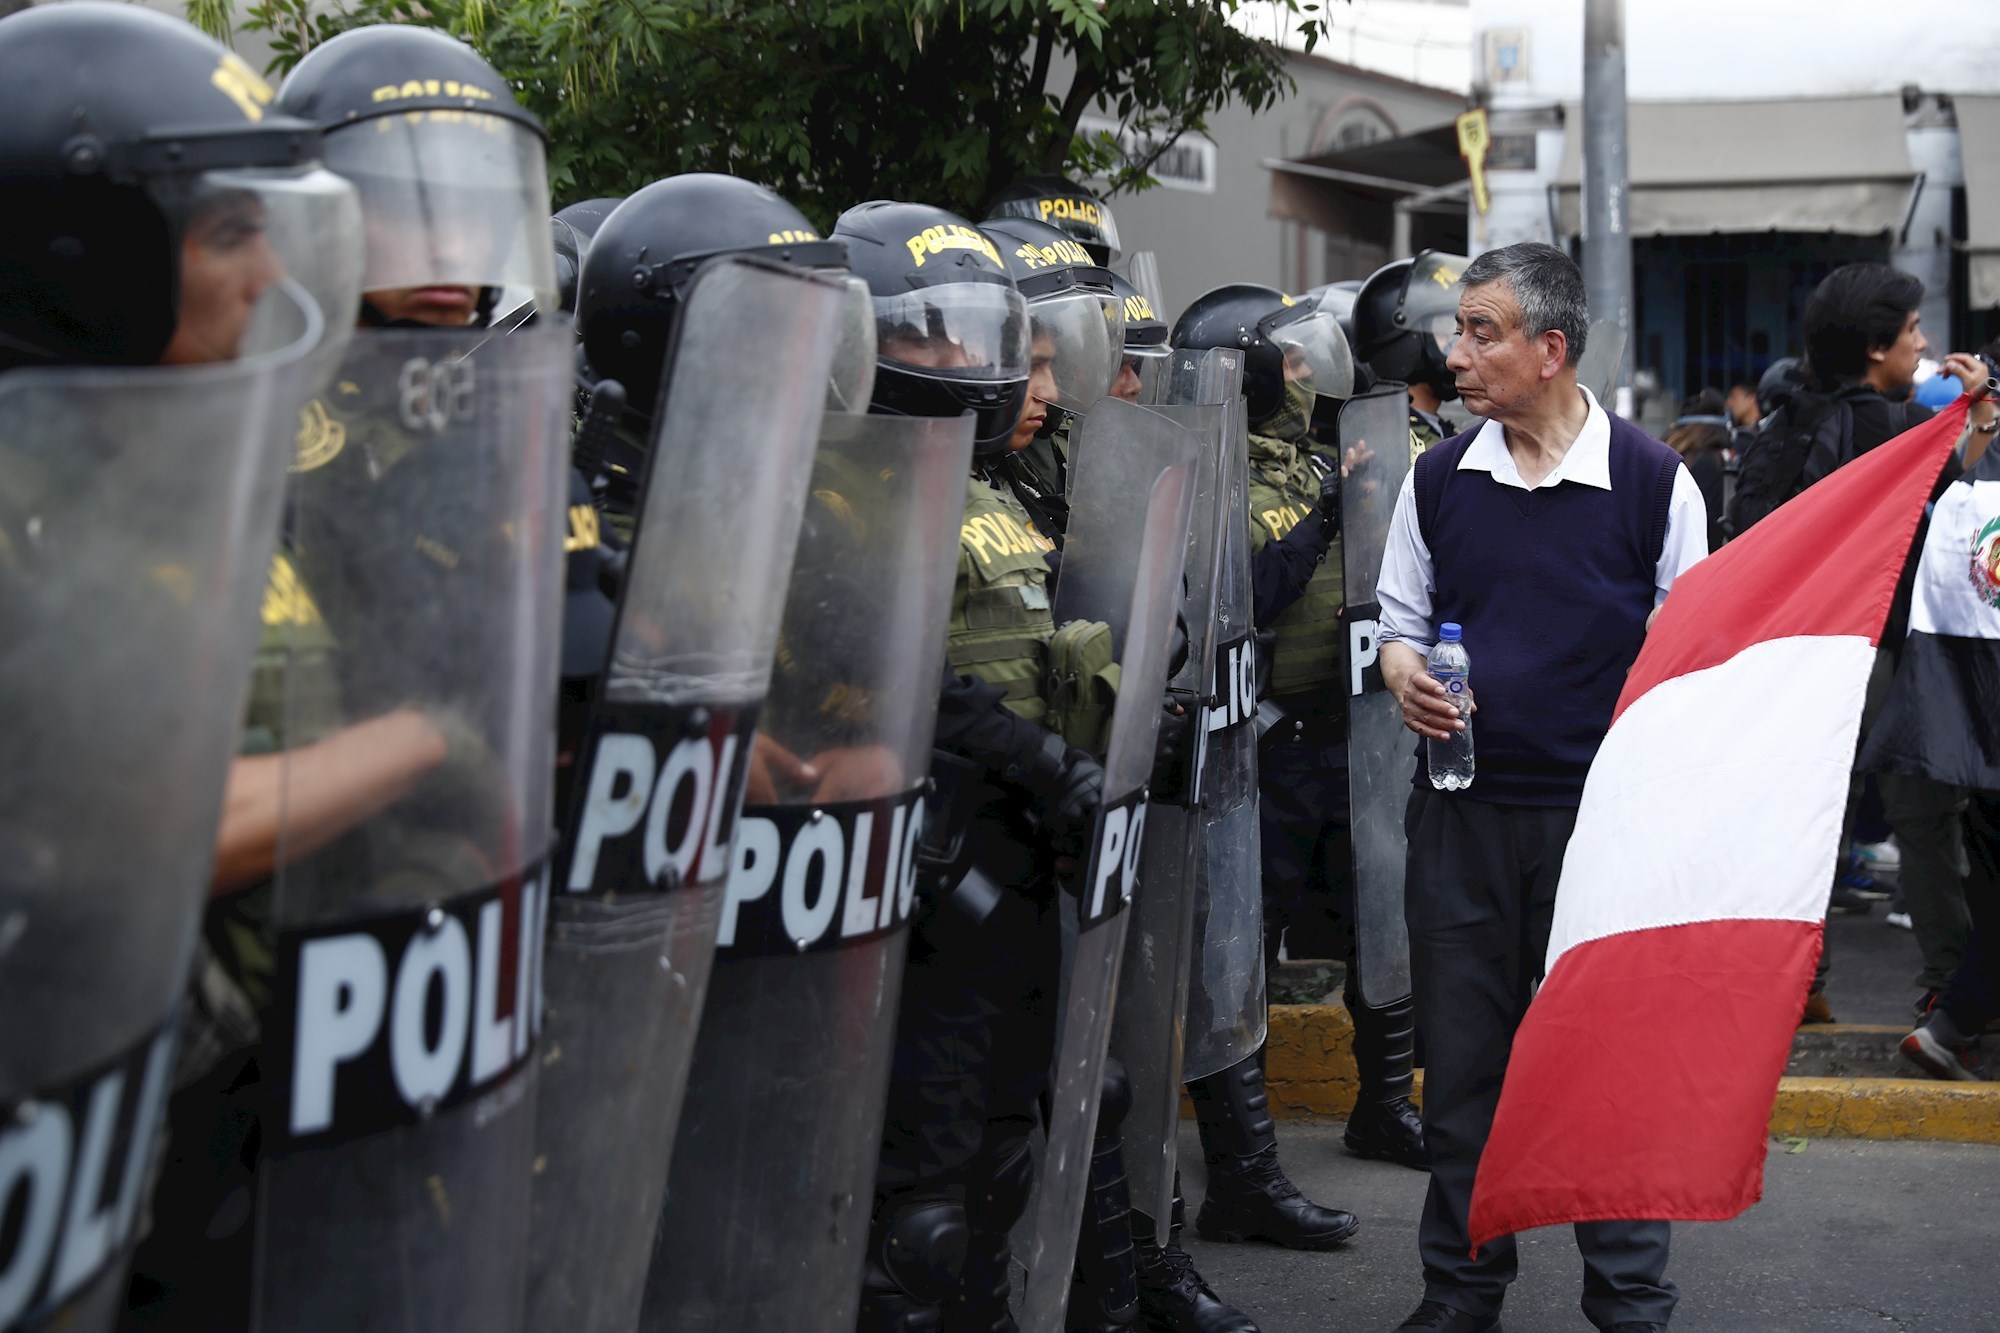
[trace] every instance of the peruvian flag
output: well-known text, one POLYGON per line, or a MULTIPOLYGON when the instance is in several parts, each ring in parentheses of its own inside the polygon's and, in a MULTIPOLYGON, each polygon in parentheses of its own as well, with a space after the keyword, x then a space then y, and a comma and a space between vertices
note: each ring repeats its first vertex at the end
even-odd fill
POLYGON ((1849 463, 1680 577, 1650 630, 1589 774, 1556 899, 1545 979, 1516 1036, 1495 1121, 1481 1160, 1469 1220, 1473 1246, 1525 1228, 1598 1219, 1720 1220, 1736 1216, 1760 1198, 1770 1112, 1818 953, 1866 687, 1877 645, 1922 512, 1966 419, 1966 398, 1925 423, 1849 463))

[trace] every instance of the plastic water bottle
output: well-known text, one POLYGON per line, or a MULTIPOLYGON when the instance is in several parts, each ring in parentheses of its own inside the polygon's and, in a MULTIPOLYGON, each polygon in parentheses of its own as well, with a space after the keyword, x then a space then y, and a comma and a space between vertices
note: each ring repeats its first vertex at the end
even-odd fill
POLYGON ((1448 622, 1440 626, 1439 640, 1428 656, 1427 673, 1441 683, 1467 723, 1466 730, 1454 733, 1452 740, 1426 740, 1429 775, 1432 785, 1439 790, 1459 790, 1470 786, 1474 777, 1474 754, 1469 709, 1469 656, 1463 643, 1461 625, 1448 622))

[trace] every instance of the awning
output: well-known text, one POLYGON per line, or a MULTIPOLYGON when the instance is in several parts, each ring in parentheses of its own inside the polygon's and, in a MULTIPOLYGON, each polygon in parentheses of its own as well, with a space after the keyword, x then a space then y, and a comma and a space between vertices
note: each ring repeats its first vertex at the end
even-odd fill
POLYGON ((1977 310, 2000 305, 2000 160, 1990 149, 2000 132, 2000 97, 1958 96, 1954 98, 1961 145, 1978 145, 1980 151, 1963 151, 1967 225, 1966 249, 1969 253, 1969 304, 1977 310))
MULTIPOLYGON (((1917 178, 1910 161, 1899 95, 1849 98, 1630 104, 1628 108, 1629 232, 1637 237, 1778 231, 1833 232, 1868 236, 1904 226, 1917 178)), ((1581 233, 1580 183, 1584 120, 1579 105, 1566 106, 1564 157, 1553 188, 1559 233, 1581 233)))
MULTIPOLYGON (((1388 234, 1391 217, 1390 206, 1397 200, 1466 179, 1466 169, 1458 155, 1455 128, 1449 123, 1417 134, 1365 144, 1350 149, 1293 160, 1266 162, 1272 173, 1268 215, 1309 225, 1336 235, 1388 234)), ((1462 202, 1443 206, 1462 211, 1462 202)))

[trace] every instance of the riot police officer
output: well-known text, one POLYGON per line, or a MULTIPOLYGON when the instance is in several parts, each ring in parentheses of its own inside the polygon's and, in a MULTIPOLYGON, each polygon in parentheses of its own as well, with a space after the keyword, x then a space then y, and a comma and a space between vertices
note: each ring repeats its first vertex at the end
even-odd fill
POLYGON ((1426 250, 1412 258, 1393 261, 1374 272, 1354 295, 1351 315, 1354 353, 1380 380, 1404 383, 1409 393, 1410 445, 1413 457, 1450 434, 1438 415, 1443 403, 1457 399, 1454 377, 1444 362, 1455 334, 1456 303, 1461 286, 1460 275, 1470 261, 1464 257, 1426 250))
MULTIPOLYGON (((527 336, 471 360, 503 287, 517 287, 551 303, 543 133, 489 66, 461 43, 420 28, 361 28, 323 44, 296 67, 271 109, 328 127, 327 159, 358 193, 367 240, 359 299, 340 316, 359 329, 330 391, 308 407, 299 431, 284 532, 263 599, 264 630, 239 759, 217 840, 216 894, 206 933, 215 961, 197 980, 195 1008, 231 1017, 174 1112, 190 1132, 172 1232, 214 1243, 201 1252, 140 1257, 167 1290, 234 1303, 246 1297, 254 1236, 263 1320, 297 1326, 298 1270, 329 1274, 341 1297, 315 1308, 334 1323, 392 1304, 409 1314, 462 1295, 418 1263, 403 1288, 368 1258, 350 1211, 329 1202, 311 1171, 355 1179, 380 1162, 394 1102, 348 1088, 313 1153, 295 1153, 301 1110, 284 1073, 313 1040, 299 1005, 298 930, 365 918, 379 923, 473 908, 478 894, 514 892, 534 843, 486 846, 474 831, 545 795, 551 757, 493 735, 492 718, 516 707, 535 717, 549 706, 531 648, 485 653, 490 636, 531 645, 542 627, 540 537, 553 513, 558 415, 521 410, 562 370, 556 343, 527 336), (480 477, 480 505, 449 505, 436 473, 448 465, 480 477), (476 685, 422 647, 438 638, 480 662, 476 685)), ((447 1181, 482 1222, 457 1234, 467 1247, 504 1252, 505 1211, 478 1203, 516 1192, 504 1181, 489 1194, 454 1167, 447 1181)), ((450 1104, 435 1109, 434 1138, 389 1149, 411 1171, 465 1122, 450 1104)), ((503 1144, 527 1122, 510 1116, 487 1143, 503 1144)), ((397 1236, 397 1221, 378 1216, 372 1234, 397 1236)), ((523 1067, 526 1042, 493 1075, 523 1067)))
MULTIPOLYGON (((988 466, 988 475, 1005 485, 1042 534, 1059 548, 1066 536, 1068 436, 1073 422, 1105 395, 1134 401, 1168 354, 1168 328, 1131 284, 1103 269, 1080 244, 1053 227, 1025 219, 1004 217, 983 222, 1026 300, 1033 330, 1035 376, 1013 451, 988 466)), ((1177 1242, 1159 1247, 1150 1233, 1134 1235, 1124 1181, 1119 1129, 1131 1099, 1125 1071, 1114 1057, 1107 1060, 1092 1155, 1092 1192, 1084 1207, 1067 1322, 1073 1330, 1127 1328, 1144 1311, 1171 1324, 1212 1333, 1255 1329, 1245 1316, 1220 1301, 1177 1242)))
POLYGON ((859 1323, 863 1329, 1000 1328, 1008 1326, 1008 1231, 1024 1210, 1032 1180, 1028 1142, 1053 1043, 1059 945, 1052 903, 1056 854, 1078 855, 1099 803, 1104 773, 1090 753, 1042 725, 1050 712, 1043 691, 1051 619, 1049 541, 989 468, 999 457, 1031 441, 1057 395, 1054 337, 1034 339, 1026 307, 992 239, 959 217, 924 205, 874 201, 843 213, 834 230, 873 297, 879 355, 871 410, 898 415, 975 415, 975 471, 968 484, 938 729, 943 797, 926 839, 936 864, 912 939, 902 998, 859 1323))
MULTIPOLYGON (((1249 422, 1251 569, 1260 672, 1270 663, 1259 693, 1272 724, 1259 755, 1266 957, 1273 960, 1288 928, 1295 948, 1325 914, 1330 887, 1316 882, 1329 850, 1321 842, 1344 803, 1344 720, 1339 623, 1342 590, 1338 538, 1341 465, 1314 452, 1307 437, 1318 398, 1345 398, 1352 389, 1352 361, 1333 316, 1269 288, 1237 283, 1212 290, 1193 303, 1173 328, 1172 343, 1178 349, 1234 348, 1241 351, 1249 422)), ((1261 1239, 1295 1248, 1320 1249, 1343 1243, 1359 1228, 1354 1215, 1305 1200, 1280 1167, 1264 1087, 1261 1050, 1234 1067, 1189 1083, 1209 1167, 1209 1187, 1196 1224, 1206 1239, 1261 1239)))
POLYGON ((993 475, 1004 481, 1043 535, 1060 547, 1067 524, 1068 435, 1074 418, 1104 394, 1120 363, 1125 310, 1112 285, 1112 274, 1097 264, 1082 245, 1055 227, 1021 218, 999 217, 981 224, 993 240, 1030 309, 1036 339, 1052 342, 1053 394, 1046 400, 1031 393, 1029 412, 1042 418, 1027 445, 1009 452, 993 466, 993 475))
POLYGON ((14 943, 0 969, 0 1100, 19 1110, 0 1131, 0 1157, 35 1165, 9 1185, 10 1234, 0 1327, 109 1327, 126 1300, 126 1259, 169 1197, 154 1190, 155 1155, 176 1063, 202 1059, 173 1022, 197 932, 256 621, 253 593, 277 530, 282 471, 300 412, 358 293, 360 229, 352 188, 317 167, 323 145, 314 127, 272 112, 272 89, 238 58, 184 22, 131 5, 81 3, 29 9, 0 20, 0 172, 10 211, 0 250, 0 706, 9 720, 0 750, 0 838, 10 865, 0 897, 14 943))
POLYGON ((1082 245, 1096 265, 1106 268, 1122 256, 1120 234, 1110 206, 1096 193, 1070 179, 1050 174, 1018 178, 997 194, 987 208, 987 219, 1023 219, 1055 227, 1082 245))

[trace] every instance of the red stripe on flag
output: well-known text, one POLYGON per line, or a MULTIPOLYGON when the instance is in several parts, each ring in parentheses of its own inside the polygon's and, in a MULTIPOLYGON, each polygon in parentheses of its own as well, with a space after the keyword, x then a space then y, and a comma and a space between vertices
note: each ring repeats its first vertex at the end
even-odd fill
POLYGON ((1855 635, 1878 643, 1921 510, 1962 430, 1969 400, 1962 397, 1927 422, 1868 452, 1803 493, 1678 579, 1625 683, 1616 713, 1662 681, 1726 662, 1751 644, 1802 635, 1855 635))
POLYGON ((1823 934, 1817 922, 1740 918, 1639 930, 1593 940, 1565 952, 1537 996, 1513 1047, 1492 1133, 1481 1158, 1468 1222, 1474 1247, 1516 1231, 1553 1224, 1600 1220, 1720 1220, 1736 1216, 1760 1198, 1770 1113, 1823 934))

